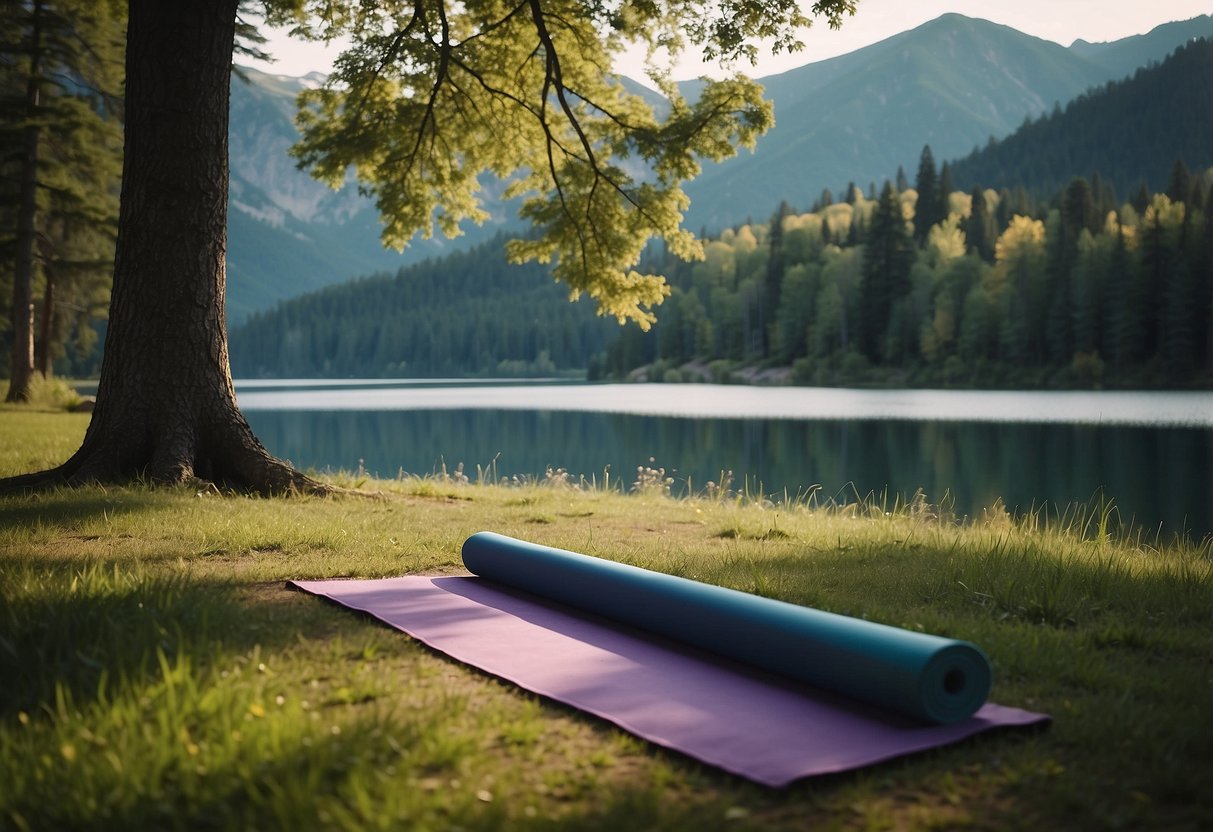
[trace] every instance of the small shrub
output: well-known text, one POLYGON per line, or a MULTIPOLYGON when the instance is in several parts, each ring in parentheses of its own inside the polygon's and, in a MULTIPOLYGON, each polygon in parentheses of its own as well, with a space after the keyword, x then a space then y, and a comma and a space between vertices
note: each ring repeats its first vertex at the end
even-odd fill
POLYGON ((851 349, 842 358, 839 368, 844 378, 857 380, 863 378, 868 372, 871 366, 869 361, 866 356, 851 349))
POLYGON ((1105 363, 1096 351, 1076 353, 1066 373, 1069 377, 1070 384, 1076 387, 1098 389, 1102 387, 1105 368, 1105 363))
POLYGON ((795 360, 792 365, 792 379, 794 384, 799 385, 808 385, 813 383, 816 379, 817 362, 813 359, 808 357, 804 357, 795 360))
POLYGON ((964 384, 968 375, 968 371, 965 362, 957 356, 951 355, 945 361, 942 370, 943 381, 950 387, 960 386, 964 384))
MULTIPOLYGON (((83 400, 79 393, 64 380, 56 378, 46 378, 36 373, 31 379, 27 398, 24 404, 29 407, 42 410, 70 411, 77 408, 83 400)), ((8 384, 4 384, 3 394, 7 395, 8 384)))

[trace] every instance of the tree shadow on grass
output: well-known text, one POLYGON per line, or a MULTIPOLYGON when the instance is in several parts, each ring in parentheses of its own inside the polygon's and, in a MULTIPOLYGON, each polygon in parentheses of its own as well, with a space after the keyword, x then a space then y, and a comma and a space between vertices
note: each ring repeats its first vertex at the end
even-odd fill
MULTIPOLYGON (((407 723, 373 713, 342 722, 342 731, 331 731, 328 725, 297 721, 274 728, 268 715, 254 727, 243 723, 241 746, 234 754, 174 753, 166 757, 162 749, 148 747, 147 754, 159 761, 128 760, 120 772, 94 766, 88 777, 75 778, 69 766, 43 767, 42 776, 24 782, 25 789, 0 806, 0 826, 15 815, 23 820, 18 828, 75 829, 301 829, 381 827, 368 819, 395 815, 399 824, 412 819, 400 811, 424 803, 403 776, 393 782, 383 773, 408 758, 414 732, 407 723)), ((423 828, 445 828, 441 817, 431 817, 423 828)), ((198 741, 206 744, 205 731, 196 727, 198 741)), ((196 701, 178 705, 187 710, 200 704, 196 701)))
POLYGON ((114 514, 150 510, 164 505, 164 499, 151 491, 126 488, 111 493, 99 488, 95 489, 76 488, 70 490, 35 492, 24 496, 0 495, 0 527, 30 527, 39 525, 68 527, 114 514))
POLYGON ((68 694, 77 706, 99 697, 104 687, 112 693, 119 686, 137 686, 162 674, 161 656, 171 664, 178 655, 186 656, 194 667, 220 661, 226 656, 241 655, 259 646, 268 652, 296 642, 312 618, 282 610, 279 604, 249 603, 247 586, 216 580, 189 578, 183 575, 134 573, 125 569, 129 564, 87 559, 61 559, 51 563, 0 561, 0 685, 0 716, 46 707, 55 702, 57 692, 68 694))

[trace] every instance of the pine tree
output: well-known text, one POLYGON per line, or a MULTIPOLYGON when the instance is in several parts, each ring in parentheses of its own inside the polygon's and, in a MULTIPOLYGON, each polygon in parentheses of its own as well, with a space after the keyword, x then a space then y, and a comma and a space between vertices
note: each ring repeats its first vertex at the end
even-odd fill
POLYGON ((973 285, 965 299, 958 341, 958 353, 971 365, 994 357, 994 347, 997 333, 996 318, 996 310, 987 290, 981 283, 973 285))
POLYGON ((773 341, 773 357, 779 365, 788 365, 807 353, 807 336, 816 311, 815 303, 819 289, 821 267, 819 261, 811 264, 800 264, 787 268, 781 293, 782 301, 777 311, 776 326, 777 337, 773 341))
POLYGON ((765 278, 762 284, 762 293, 763 357, 769 355, 771 350, 771 331, 774 325, 781 298, 781 289, 787 264, 783 252, 784 222, 792 212, 790 205, 784 200, 770 220, 768 235, 768 253, 765 278))
POLYGON ((971 194, 971 212, 964 225, 964 231, 970 249, 974 251, 986 262, 993 262, 996 236, 994 222, 984 190, 979 186, 975 186, 971 194))
POLYGON ((1140 230, 1140 280, 1144 294, 1143 314, 1144 322, 1144 348, 1146 357, 1165 355, 1169 364, 1175 361, 1178 344, 1188 339, 1187 325, 1184 319, 1183 301, 1187 281, 1178 279, 1182 272, 1180 252, 1180 231, 1184 221, 1184 203, 1173 203, 1166 195, 1160 194, 1155 196, 1143 215, 1140 230))
POLYGON ((1161 325, 1160 351, 1164 370, 1176 382, 1186 379, 1199 362, 1200 342, 1197 326, 1200 319, 1200 293, 1197 288, 1197 275, 1194 268, 1197 258, 1193 211, 1183 202, 1173 203, 1173 210, 1183 213, 1171 235, 1174 240, 1174 249, 1164 291, 1161 325))
POLYGON ((1139 215, 1144 214, 1151 201, 1151 196, 1149 190, 1144 182, 1140 182, 1130 201, 1132 206, 1139 215))
POLYGON ((1138 272, 1123 229, 1117 227, 1108 270, 1108 302, 1105 306, 1105 315, 1103 327, 1104 338, 1101 353, 1111 361, 1113 377, 1121 377, 1133 365, 1140 361, 1144 354, 1144 337, 1143 312, 1147 307, 1138 277, 1138 272))
POLYGON ((950 200, 954 187, 950 164, 945 160, 940 170, 938 195, 936 209, 937 223, 947 219, 950 213, 950 200))
POLYGON ((1045 223, 1025 216, 1015 216, 996 242, 996 257, 995 280, 1001 284, 1000 333, 1000 359, 1021 366, 1041 366, 1044 362, 1044 334, 1047 305, 1045 223))
POLYGON ((1096 213, 1101 221, 1118 208, 1114 190, 1110 184, 1105 182, 1097 170, 1091 175, 1090 186, 1095 204, 1096 213))
POLYGON ((1197 288, 1197 321, 1196 332, 1204 334, 1204 343, 1196 346, 1203 351, 1201 365, 1207 372, 1213 372, 1213 185, 1207 189, 1204 205, 1204 226, 1199 238, 1200 250, 1198 255, 1195 280, 1197 288))
POLYGON ((1176 157, 1170 176, 1169 183, 1165 192, 1173 203, 1186 202, 1190 199, 1193 180, 1190 172, 1182 157, 1176 157))
POLYGON ((73 320, 57 314, 59 308, 83 310, 75 317, 77 340, 86 341, 92 332, 89 324, 105 300, 116 219, 115 203, 121 144, 117 120, 121 71, 123 2, 87 0, 32 0, 1 5, 0 67, 3 73, 0 131, 7 147, 19 148, 10 167, 18 187, 3 194, 16 230, 12 256, 12 351, 8 401, 24 400, 34 368, 50 373, 51 359, 71 333, 73 320), (33 288, 38 277, 43 281, 41 327, 35 327, 33 288))
POLYGON ((1070 340, 1075 354, 1097 352, 1102 341, 1101 325, 1104 318, 1103 309, 1108 272, 1108 238, 1105 234, 1097 238, 1085 229, 1079 236, 1076 256, 1070 281, 1071 296, 1070 305, 1072 319, 1070 325, 1072 332, 1070 340))
POLYGON ((38 310, 39 324, 35 339, 35 369, 45 377, 53 372, 54 361, 71 351, 82 357, 94 348, 96 336, 92 323, 104 318, 108 307, 118 210, 118 187, 121 171, 121 127, 116 118, 98 118, 97 113, 106 102, 75 96, 60 102, 64 117, 49 125, 44 182, 47 195, 40 225, 39 259, 42 266, 43 296, 38 310))
POLYGON ((901 204, 891 182, 886 180, 875 209, 863 253, 860 292, 860 328, 859 341, 861 350, 872 362, 878 362, 882 356, 884 339, 895 303, 909 291, 914 249, 913 240, 903 216, 901 204))
POLYGON ((1075 177, 1061 194, 1059 210, 1050 213, 1049 231, 1047 240, 1050 305, 1047 326, 1048 362, 1058 365, 1067 363, 1073 355, 1073 331, 1074 269, 1078 257, 1079 241, 1084 232, 1089 235, 1099 229, 1100 223, 1090 185, 1083 177, 1075 177))
POLYGON ((913 238, 920 245, 924 243, 931 227, 943 219, 940 209, 940 191, 937 171, 930 145, 925 145, 921 153, 915 183, 917 195, 913 225, 913 238))

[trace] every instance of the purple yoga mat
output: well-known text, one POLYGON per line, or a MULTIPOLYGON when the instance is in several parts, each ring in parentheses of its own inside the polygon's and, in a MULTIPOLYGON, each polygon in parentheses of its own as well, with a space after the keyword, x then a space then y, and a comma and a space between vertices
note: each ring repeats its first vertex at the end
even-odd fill
POLYGON ((944 725, 927 725, 767 674, 501 587, 477 578, 411 576, 376 580, 291 581, 290 585, 371 615, 451 657, 529 690, 605 719, 643 739, 768 786, 781 787, 801 778, 850 770, 949 744, 992 728, 1031 725, 1047 721, 1049 716, 987 703, 968 721, 944 725))

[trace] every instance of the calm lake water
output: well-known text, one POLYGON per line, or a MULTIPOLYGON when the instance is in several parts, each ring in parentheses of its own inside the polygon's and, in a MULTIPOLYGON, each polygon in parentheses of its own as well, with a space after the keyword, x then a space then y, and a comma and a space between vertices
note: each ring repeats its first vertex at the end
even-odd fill
POLYGON ((237 382, 238 400, 259 437, 272 452, 304 467, 354 470, 361 466, 382 477, 463 467, 474 480, 478 466, 494 465, 497 476, 542 476, 549 467, 630 485, 640 464, 661 467, 676 480, 675 490, 699 489, 732 470, 734 487, 778 495, 816 492, 818 499, 852 500, 870 494, 910 495, 921 488, 933 503, 947 495, 958 514, 976 515, 999 498, 1014 512, 1047 504, 1052 510, 1089 501, 1101 492, 1115 501, 1122 520, 1169 535, 1186 531, 1198 539, 1213 531, 1213 393, 885 391, 746 386, 437 381, 279 381, 237 382))

